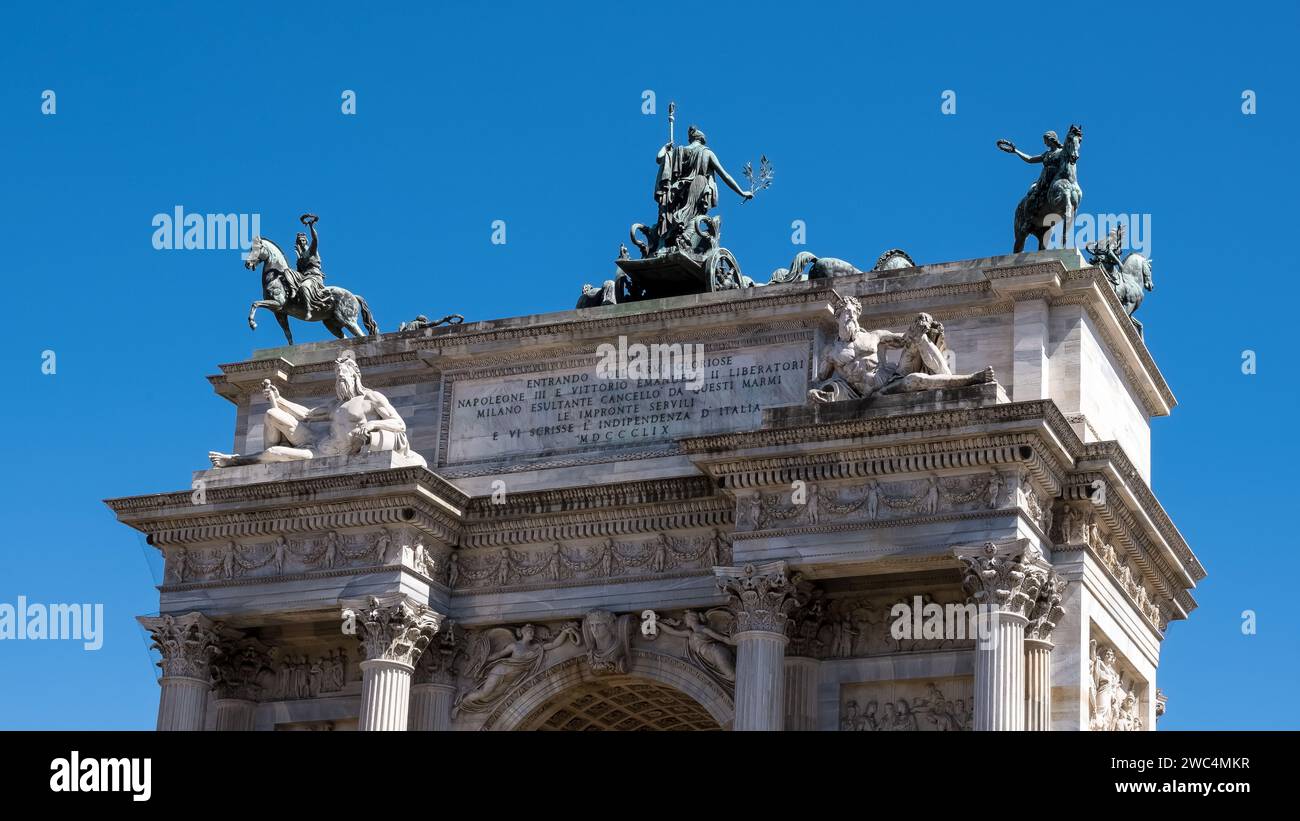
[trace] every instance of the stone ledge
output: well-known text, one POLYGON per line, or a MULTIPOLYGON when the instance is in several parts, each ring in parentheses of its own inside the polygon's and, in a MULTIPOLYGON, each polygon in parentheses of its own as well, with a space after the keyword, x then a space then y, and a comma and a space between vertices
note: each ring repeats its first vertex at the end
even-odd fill
POLYGON ((394 451, 380 451, 359 455, 324 457, 301 460, 244 465, 195 471, 192 475, 193 487, 208 489, 298 480, 353 473, 361 473, 398 468, 419 467, 425 466, 417 455, 403 456, 394 451))
POLYGON ((1010 402, 1001 384, 993 383, 912 393, 878 396, 870 399, 776 407, 763 410, 762 429, 794 427, 910 413, 970 409, 1010 402))

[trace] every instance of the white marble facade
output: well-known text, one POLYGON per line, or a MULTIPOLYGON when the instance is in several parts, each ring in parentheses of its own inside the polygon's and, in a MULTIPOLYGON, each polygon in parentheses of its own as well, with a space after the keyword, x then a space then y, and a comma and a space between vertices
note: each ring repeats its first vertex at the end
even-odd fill
POLYGON ((1098 271, 1067 249, 950 263, 799 283, 264 350, 210 378, 216 392, 236 406, 235 452, 263 450, 264 379, 290 401, 313 407, 332 397, 334 362, 345 348, 405 422, 405 437, 428 466, 384 452, 199 471, 176 493, 111 499, 108 506, 166 557, 158 616, 141 618, 162 653, 159 729, 691 729, 790 730, 1153 729, 1165 702, 1155 680, 1164 630, 1196 607, 1191 592, 1205 572, 1151 492, 1149 421, 1172 411, 1174 397, 1098 271), (833 333, 830 286, 862 302, 864 327, 902 329, 919 310, 942 322, 957 372, 993 366, 998 383, 813 407, 803 401, 822 346, 833 333), (671 382, 596 379, 596 346, 628 342, 703 345, 706 375, 698 393, 671 382), (939 634, 896 635, 899 605, 944 611, 980 604, 994 640, 939 634))

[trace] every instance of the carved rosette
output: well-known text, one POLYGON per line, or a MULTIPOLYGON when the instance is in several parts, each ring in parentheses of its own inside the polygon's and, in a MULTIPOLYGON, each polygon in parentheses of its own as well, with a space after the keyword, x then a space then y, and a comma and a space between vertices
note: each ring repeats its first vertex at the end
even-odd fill
POLYGON ((736 632, 759 631, 785 635, 790 613, 798 605, 795 586, 788 576, 785 561, 777 561, 757 565, 749 564, 742 567, 714 567, 718 588, 729 596, 731 609, 736 618, 736 632))
POLYGON ((440 627, 444 617, 426 605, 411 601, 404 594, 386 597, 369 597, 365 602, 343 607, 344 625, 354 624, 364 660, 369 661, 382 660, 398 662, 413 667, 440 627))
POLYGON ((1065 613, 1061 603, 1068 582, 1056 574, 1054 570, 1048 569, 1046 580, 1040 588, 1038 596, 1028 614, 1029 623, 1026 628, 1025 638, 1049 642, 1053 629, 1065 613))
POLYGON ((954 553, 963 566, 963 588, 971 602, 992 612, 1007 613, 1028 617, 1035 605, 1051 571, 1038 549, 1022 540, 1002 545, 988 542, 978 547, 956 547, 954 553))
POLYGON ((166 677, 187 677, 210 681, 212 659, 220 653, 219 643, 222 626, 200 613, 192 612, 178 616, 167 614, 156 617, 141 617, 137 620, 152 636, 152 648, 161 652, 162 658, 158 665, 166 677))
POLYGON ((219 655, 210 664, 213 689, 218 699, 236 699, 250 701, 258 700, 264 689, 260 681, 263 673, 272 671, 270 655, 267 648, 256 639, 248 638, 230 638, 219 644, 219 655))

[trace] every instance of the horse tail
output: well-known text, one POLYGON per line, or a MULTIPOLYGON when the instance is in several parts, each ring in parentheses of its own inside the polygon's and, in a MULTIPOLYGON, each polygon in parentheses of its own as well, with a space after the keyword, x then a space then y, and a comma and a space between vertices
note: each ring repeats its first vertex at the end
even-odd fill
POLYGON ((355 294, 356 298, 359 304, 362 320, 368 334, 373 336, 378 334, 378 329, 372 314, 366 301, 360 294, 355 294))

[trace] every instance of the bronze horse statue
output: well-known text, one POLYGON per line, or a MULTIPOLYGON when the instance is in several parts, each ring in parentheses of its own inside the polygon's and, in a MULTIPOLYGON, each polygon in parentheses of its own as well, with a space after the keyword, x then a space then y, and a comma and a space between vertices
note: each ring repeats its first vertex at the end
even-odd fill
POLYGON ((1028 235, 1037 237, 1039 250, 1046 248, 1046 236, 1057 221, 1062 223, 1062 247, 1072 247, 1074 222, 1082 194, 1077 178, 1076 164, 1079 158, 1082 133, 1081 126, 1071 124, 1064 145, 1058 141, 1054 132, 1048 132, 1043 136, 1048 150, 1038 156, 1030 156, 1016 149, 1014 144, 1006 140, 998 140, 999 149, 1018 156, 1027 163, 1044 165, 1044 171, 1018 204, 1014 218, 1014 253, 1022 253, 1028 235))
POLYGON ((335 337, 344 338, 344 329, 358 337, 377 334, 378 329, 367 303, 363 297, 338 286, 324 286, 320 289, 329 297, 327 309, 308 318, 307 307, 303 300, 301 290, 291 297, 289 265, 284 254, 275 243, 265 237, 254 237, 244 266, 251 270, 262 264, 263 299, 252 302, 248 319, 250 329, 256 329, 255 313, 259 307, 273 311, 289 345, 294 344, 288 320, 290 316, 305 321, 321 321, 335 337), (364 333, 357 322, 358 315, 365 325, 364 333))

